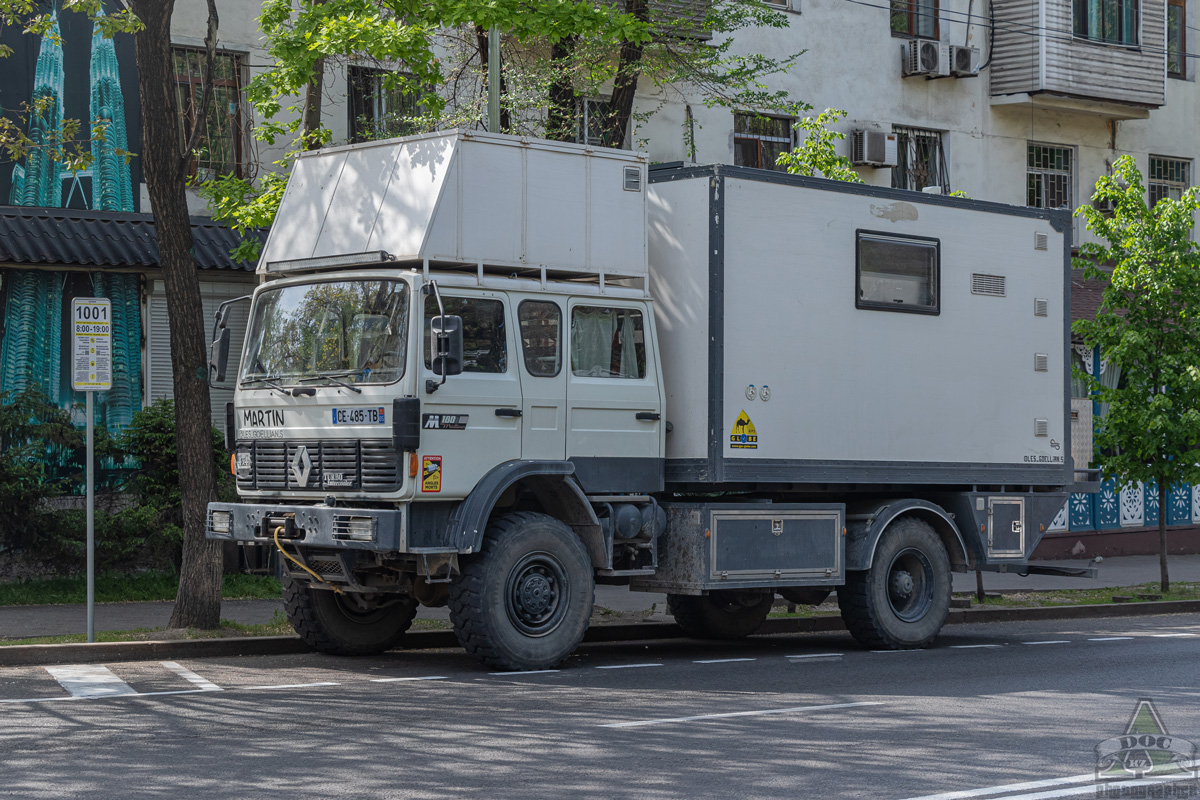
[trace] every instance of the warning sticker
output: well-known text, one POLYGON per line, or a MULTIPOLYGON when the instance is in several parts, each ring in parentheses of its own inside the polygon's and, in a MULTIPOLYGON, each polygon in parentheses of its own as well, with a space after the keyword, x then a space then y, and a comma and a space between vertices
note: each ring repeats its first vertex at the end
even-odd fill
POLYGON ((422 479, 421 492, 440 492, 442 484, 442 456, 422 456, 422 479))
POLYGON ((755 426, 743 408, 733 424, 729 439, 731 448, 738 449, 757 449, 757 434, 755 426))

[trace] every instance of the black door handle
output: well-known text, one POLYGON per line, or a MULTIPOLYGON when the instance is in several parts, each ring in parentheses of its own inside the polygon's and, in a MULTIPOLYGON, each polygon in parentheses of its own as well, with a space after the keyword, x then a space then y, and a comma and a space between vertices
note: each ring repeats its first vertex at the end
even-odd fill
POLYGON ((495 411, 495 415, 499 417, 521 417, 523 413, 521 409, 505 408, 497 408, 495 411))
POLYGON ((656 412, 637 412, 636 419, 642 421, 657 421, 661 419, 661 415, 656 412))

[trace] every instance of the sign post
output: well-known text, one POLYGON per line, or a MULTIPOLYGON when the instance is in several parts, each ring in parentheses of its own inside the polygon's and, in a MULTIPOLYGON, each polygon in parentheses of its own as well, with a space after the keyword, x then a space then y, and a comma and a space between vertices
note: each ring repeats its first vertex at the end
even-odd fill
POLYGON ((112 361, 111 357, 112 325, 111 302, 104 298, 76 298, 73 303, 72 315, 73 333, 72 364, 72 388, 86 393, 86 518, 87 580, 87 642, 94 642, 94 589, 95 567, 94 514, 94 437, 93 392, 111 389, 112 361))

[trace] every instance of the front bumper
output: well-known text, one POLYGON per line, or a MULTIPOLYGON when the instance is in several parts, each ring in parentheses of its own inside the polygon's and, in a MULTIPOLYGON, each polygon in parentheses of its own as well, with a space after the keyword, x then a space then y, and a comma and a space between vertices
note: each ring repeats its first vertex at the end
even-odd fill
POLYGON ((312 547, 344 548, 391 552, 405 551, 404 511, 400 509, 362 509, 338 506, 288 505, 228 503, 209 503, 205 537, 216 540, 264 543, 272 542, 276 530, 280 531, 280 540, 312 547))

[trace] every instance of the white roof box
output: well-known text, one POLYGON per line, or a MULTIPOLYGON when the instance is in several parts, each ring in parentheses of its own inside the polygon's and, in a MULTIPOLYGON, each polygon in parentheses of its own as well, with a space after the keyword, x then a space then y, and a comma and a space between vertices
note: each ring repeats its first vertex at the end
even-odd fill
POLYGON ((646 158, 644 154, 506 135, 456 130, 305 152, 296 159, 275 221, 261 256, 257 272, 271 274, 385 260, 480 265, 491 272, 542 268, 549 272, 637 278, 647 274, 646 237, 646 158))

